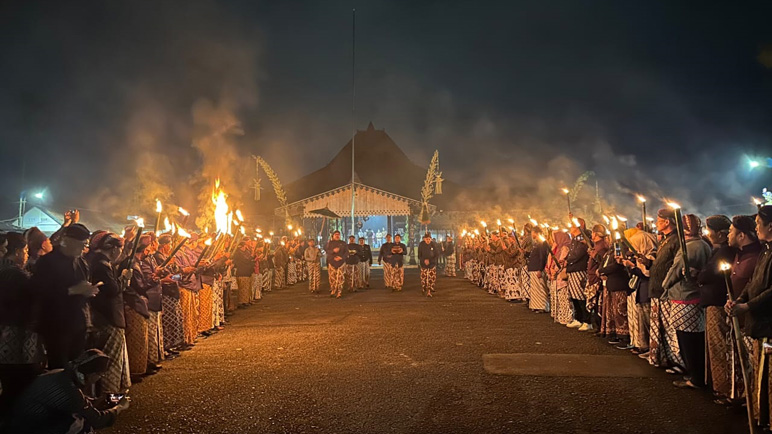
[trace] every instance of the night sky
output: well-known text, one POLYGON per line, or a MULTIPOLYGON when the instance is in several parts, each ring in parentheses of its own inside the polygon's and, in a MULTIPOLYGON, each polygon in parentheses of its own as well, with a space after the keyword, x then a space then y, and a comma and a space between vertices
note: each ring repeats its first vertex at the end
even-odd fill
POLYGON ((175 202, 196 208, 196 197, 214 175, 224 176, 236 199, 249 199, 249 154, 262 155, 287 183, 326 164, 351 136, 351 9, 357 7, 357 55, 356 126, 363 130, 369 121, 386 130, 415 163, 426 166, 433 150, 439 149, 444 176, 459 183, 492 188, 504 198, 534 202, 592 169, 607 200, 633 202, 633 192, 676 198, 702 214, 750 212, 749 198, 772 184, 772 168, 749 171, 745 155, 772 156, 772 3, 767 1, 647 2, 553 0, 524 2, 370 1, 267 2, 241 1, 140 2, 136 1, 72 2, 4 1, 0 7, 3 42, 0 48, 0 122, 2 219, 14 217, 19 192, 47 187, 49 206, 60 209, 78 207, 119 214, 131 207, 153 207, 148 199, 160 190, 173 191, 175 202))

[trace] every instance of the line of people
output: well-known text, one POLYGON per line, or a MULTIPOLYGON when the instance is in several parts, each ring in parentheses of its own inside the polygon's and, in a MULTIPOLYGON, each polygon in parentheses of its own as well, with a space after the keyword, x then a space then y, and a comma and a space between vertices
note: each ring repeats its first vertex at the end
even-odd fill
POLYGON ((679 388, 710 389, 716 403, 723 405, 743 405, 745 393, 750 393, 755 422, 768 428, 772 411, 770 366, 772 327, 772 205, 760 207, 756 216, 709 216, 704 222, 693 213, 682 217, 685 246, 685 255, 677 232, 676 213, 671 209, 660 209, 657 214, 655 235, 641 223, 613 238, 606 226, 597 223, 588 231, 585 220, 577 219, 569 232, 553 231, 537 225, 525 224, 521 237, 514 231, 465 238, 461 261, 467 280, 512 303, 522 303, 535 313, 549 313, 555 322, 580 331, 593 333, 618 349, 630 351, 650 364, 680 377, 672 383, 679 388), (737 341, 732 318, 738 317, 742 337, 737 341), (752 367, 748 385, 743 381, 742 366, 752 367))

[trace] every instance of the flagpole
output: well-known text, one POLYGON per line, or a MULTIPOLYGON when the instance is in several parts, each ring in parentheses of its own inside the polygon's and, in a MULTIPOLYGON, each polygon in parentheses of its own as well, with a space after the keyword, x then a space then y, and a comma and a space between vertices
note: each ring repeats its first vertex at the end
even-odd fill
POLYGON ((356 85, 355 78, 355 32, 356 10, 352 8, 352 151, 351 174, 351 188, 352 192, 351 199, 351 235, 355 234, 355 155, 355 140, 356 130, 355 107, 355 83, 356 85))

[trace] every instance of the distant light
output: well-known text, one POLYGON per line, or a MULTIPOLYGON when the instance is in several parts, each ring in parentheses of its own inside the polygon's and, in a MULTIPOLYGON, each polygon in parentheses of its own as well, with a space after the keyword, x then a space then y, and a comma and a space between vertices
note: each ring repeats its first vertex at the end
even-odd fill
POLYGON ((759 162, 755 160, 750 160, 749 163, 749 167, 752 169, 758 168, 760 166, 760 162, 759 162))
POLYGON ((44 192, 39 192, 34 194, 34 197, 40 200, 44 198, 44 192))

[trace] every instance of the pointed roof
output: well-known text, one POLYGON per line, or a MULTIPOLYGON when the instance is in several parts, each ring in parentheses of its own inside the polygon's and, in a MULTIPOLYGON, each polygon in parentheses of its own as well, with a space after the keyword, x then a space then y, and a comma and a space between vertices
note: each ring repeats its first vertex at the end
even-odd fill
MULTIPOLYGON (((356 182, 413 199, 420 200, 420 191, 423 186, 428 166, 415 165, 383 129, 376 129, 371 121, 365 131, 357 130, 354 140, 355 144, 355 176, 356 182)), ((287 200, 291 203, 335 189, 351 183, 351 151, 352 141, 350 140, 326 166, 285 186, 287 200)), ((443 181, 443 195, 437 195, 430 201, 441 208, 452 201, 461 191, 461 187, 450 181, 443 181)))

